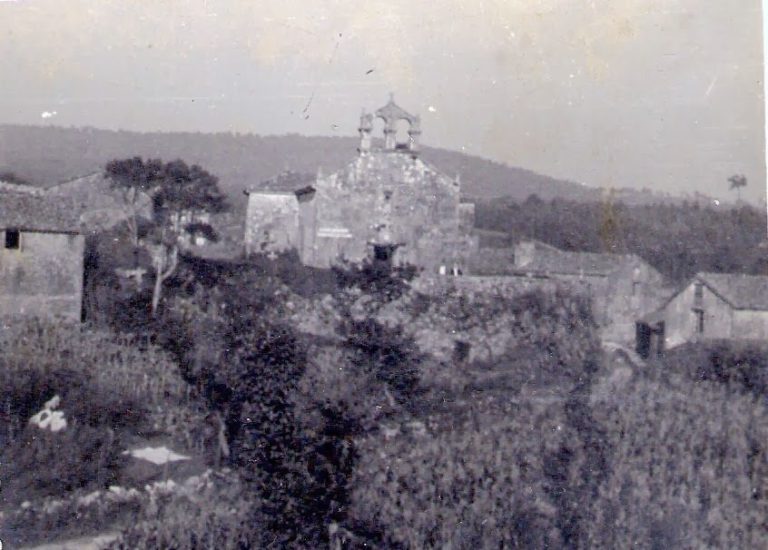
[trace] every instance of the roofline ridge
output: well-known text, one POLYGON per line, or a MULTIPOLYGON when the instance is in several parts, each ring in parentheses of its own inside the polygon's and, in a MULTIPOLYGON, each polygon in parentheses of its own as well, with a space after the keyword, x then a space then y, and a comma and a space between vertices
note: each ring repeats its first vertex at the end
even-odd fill
POLYGON ((47 190, 57 187, 80 180, 91 177, 96 175, 100 175, 106 178, 103 171, 98 170, 93 172, 92 172, 73 177, 68 179, 56 182, 43 188, 47 190))

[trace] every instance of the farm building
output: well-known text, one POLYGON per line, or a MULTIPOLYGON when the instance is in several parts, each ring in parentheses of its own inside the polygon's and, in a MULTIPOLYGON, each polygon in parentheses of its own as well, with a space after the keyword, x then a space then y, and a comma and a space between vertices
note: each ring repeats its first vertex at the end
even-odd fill
POLYGON ((84 268, 84 238, 80 231, 79 218, 73 205, 59 197, 54 200, 40 195, 5 191, 0 196, 0 236, 2 240, 0 251, 0 316, 24 316, 61 317, 77 320, 81 320, 84 268))
POLYGON ((724 339, 743 340, 768 340, 768 277, 739 274, 700 273, 670 297, 655 311, 637 322, 637 351, 644 357, 660 354, 666 349, 690 342, 724 339))
POLYGON ((592 299, 594 316, 604 340, 630 344, 635 339, 635 320, 657 308, 666 294, 663 276, 643 259, 633 254, 619 254, 576 252, 564 251, 537 241, 524 241, 514 246, 514 263, 509 273, 519 276, 529 276, 534 275, 564 282, 575 288, 582 288, 592 299))

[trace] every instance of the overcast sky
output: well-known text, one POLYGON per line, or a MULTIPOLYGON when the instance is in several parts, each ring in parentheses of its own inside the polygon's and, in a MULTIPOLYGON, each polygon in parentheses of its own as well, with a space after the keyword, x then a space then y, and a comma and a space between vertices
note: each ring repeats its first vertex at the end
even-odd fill
POLYGON ((761 21, 760 0, 389 0, 382 2, 367 0, 123 0, 0 0, 0 123, 48 124, 138 130, 232 131, 266 134, 352 135, 362 108, 372 110, 385 103, 391 90, 402 108, 421 114, 425 144, 465 151, 551 175, 602 186, 630 186, 728 196, 726 177, 739 172, 749 177, 748 197, 762 201, 765 194, 761 21))

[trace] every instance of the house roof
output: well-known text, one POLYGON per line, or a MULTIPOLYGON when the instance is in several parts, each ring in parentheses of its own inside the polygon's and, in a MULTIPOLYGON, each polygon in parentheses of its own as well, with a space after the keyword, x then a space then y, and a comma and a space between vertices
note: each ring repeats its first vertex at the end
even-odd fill
POLYGON ((731 273, 708 273, 704 272, 696 275, 685 284, 673 292, 669 296, 658 309, 643 317, 641 321, 647 323, 654 323, 664 319, 664 311, 668 304, 694 283, 699 281, 709 288, 712 292, 735 309, 768 311, 768 276, 759 276, 731 273))
POLYGON ((618 269, 634 256, 626 255, 566 251, 538 249, 531 261, 520 268, 529 271, 539 271, 563 274, 583 274, 606 275, 618 269))
POLYGON ((702 282, 732 306, 737 309, 768 310, 768 276, 760 276, 730 273, 701 273, 696 275, 694 279, 702 282))
POLYGON ((467 265, 468 272, 473 275, 500 275, 511 274, 516 271, 514 263, 514 249, 510 248, 479 248, 468 258, 467 265))
POLYGON ((80 232, 79 212, 70 201, 62 197, 50 197, 7 191, 0 193, 0 229, 18 229, 22 230, 71 233, 76 233, 80 232))
POLYGON ((303 192, 312 187, 315 181, 315 176, 311 174, 295 172, 287 170, 282 172, 267 180, 259 183, 250 187, 246 190, 246 194, 263 192, 276 193, 298 193, 303 192))

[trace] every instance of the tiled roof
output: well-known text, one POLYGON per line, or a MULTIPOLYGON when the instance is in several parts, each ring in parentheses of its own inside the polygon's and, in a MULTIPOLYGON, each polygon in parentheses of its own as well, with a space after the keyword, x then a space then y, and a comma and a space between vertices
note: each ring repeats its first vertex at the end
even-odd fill
POLYGON ((741 309, 768 310, 768 276, 759 276, 729 273, 700 273, 695 278, 700 280, 735 308, 741 309))
POLYGON ((480 248, 469 257, 467 264, 468 274, 484 276, 512 274, 515 270, 514 259, 514 249, 510 248, 480 248))
POLYGON ((60 197, 51 198, 23 193, 5 191, 0 194, 0 229, 8 228, 43 231, 60 232, 80 232, 79 213, 70 200, 60 197))
POLYGON ((519 269, 535 272, 545 272, 563 274, 602 274, 606 275, 618 269, 632 257, 625 255, 580 252, 537 250, 531 262, 524 265, 519 269))
POLYGON ((258 184, 251 186, 247 192, 258 192, 262 191, 273 192, 297 192, 312 186, 315 181, 315 176, 311 174, 288 171, 284 171, 269 179, 258 184))

